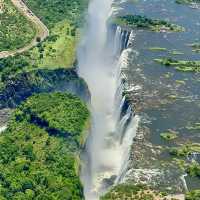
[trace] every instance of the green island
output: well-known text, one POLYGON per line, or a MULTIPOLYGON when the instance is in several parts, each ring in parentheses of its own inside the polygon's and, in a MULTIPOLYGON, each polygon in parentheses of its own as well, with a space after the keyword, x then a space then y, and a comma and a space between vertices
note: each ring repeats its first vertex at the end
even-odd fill
POLYGON ((181 145, 177 147, 174 147, 170 148, 169 153, 174 156, 181 157, 185 157, 195 152, 200 153, 200 145, 197 143, 191 143, 187 144, 181 145))
POLYGON ((164 200, 164 196, 165 194, 160 193, 156 191, 152 190, 148 187, 144 185, 123 184, 122 184, 121 184, 112 188, 107 194, 102 197, 101 196, 101 200, 111 200, 122 199, 147 200, 162 199, 164 200))
POLYGON ((1 19, 0 28, 0 51, 3 51, 14 50, 24 46, 32 41, 35 36, 36 32, 36 28, 35 27, 30 21, 26 19, 26 17, 21 14, 15 7, 10 0, 0 0, 0 15, 1 19))
POLYGON ((149 47, 148 50, 153 51, 167 51, 167 48, 161 47, 149 47))
POLYGON ((177 147, 173 147, 169 148, 169 154, 173 157, 175 162, 177 163, 181 170, 184 170, 188 175, 192 177, 196 177, 200 178, 200 165, 199 163, 195 161, 191 162, 188 162, 188 156, 190 156, 195 153, 195 154, 199 154, 200 152, 200 145, 196 143, 187 143, 189 144, 184 144, 177 147))
POLYGON ((169 130, 160 134, 161 138, 163 138, 165 140, 173 140, 177 138, 178 136, 177 137, 177 132, 176 132, 172 130, 169 130))
POLYGON ((200 130, 200 122, 196 122, 196 123, 186 126, 186 129, 191 130, 200 130))
POLYGON ((200 0, 176 0, 175 2, 179 4, 187 4, 196 3, 200 3, 200 0))
POLYGON ((64 1, 60 0, 56 1, 52 0, 46 0, 42 1, 36 0, 25 0, 27 6, 38 16, 39 16, 44 23, 48 27, 50 31, 50 35, 45 42, 40 45, 32 50, 29 55, 30 55, 31 61, 34 61, 34 64, 40 67, 71 67, 75 60, 76 45, 79 38, 79 29, 83 22, 84 17, 83 16, 84 12, 86 9, 88 4, 88 0, 74 0, 64 1))
POLYGON ((33 199, 40 200, 53 200, 68 199, 79 200, 83 199, 83 189, 79 177, 79 152, 86 136, 86 131, 89 120, 89 112, 85 104, 80 101, 77 97, 70 94, 60 93, 43 93, 33 96, 28 99, 14 111, 8 125, 7 130, 0 135, 0 183, 1 187, 0 192, 0 199, 5 200, 29 200, 33 199))
POLYGON ((162 20, 156 19, 151 19, 144 16, 136 15, 126 15, 124 16, 120 16, 114 19, 114 24, 119 25, 124 27, 133 28, 137 28, 146 29, 157 32, 165 31, 168 32, 180 32, 185 30, 184 28, 178 25, 170 23, 170 22, 162 20))
POLYGON ((193 51, 192 49, 193 52, 200 53, 200 42, 196 42, 188 45, 188 46, 192 47, 193 51))
POLYGON ((198 60, 193 61, 177 60, 170 58, 161 58, 159 59, 154 59, 154 61, 163 65, 168 66, 173 66, 176 70, 184 72, 199 72, 200 68, 200 61, 198 60))

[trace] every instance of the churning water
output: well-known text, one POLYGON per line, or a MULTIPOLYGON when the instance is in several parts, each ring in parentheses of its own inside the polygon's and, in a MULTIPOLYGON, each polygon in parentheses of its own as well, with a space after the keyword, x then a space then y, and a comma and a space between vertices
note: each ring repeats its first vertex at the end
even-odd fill
POLYGON ((83 155, 82 179, 84 186, 85 198, 88 200, 96 200, 112 185, 121 181, 126 170, 126 166, 128 161, 130 148, 132 143, 132 140, 135 135, 138 122, 138 117, 134 115, 131 107, 129 106, 124 110, 125 97, 122 96, 125 86, 122 80, 122 76, 121 69, 127 66, 128 58, 128 52, 126 48, 134 38, 134 34, 124 31, 119 27, 115 27, 113 31, 108 31, 109 27, 107 22, 112 13, 112 0, 91 0, 88 11, 87 27, 78 52, 79 70, 79 75, 84 78, 88 85, 91 95, 91 106, 92 122, 91 133, 88 139, 84 157, 83 155))

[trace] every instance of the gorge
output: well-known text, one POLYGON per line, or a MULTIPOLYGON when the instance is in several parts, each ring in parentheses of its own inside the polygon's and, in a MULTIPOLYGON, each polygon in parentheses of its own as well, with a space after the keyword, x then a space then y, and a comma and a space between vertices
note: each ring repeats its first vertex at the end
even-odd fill
POLYGON ((113 27, 108 23, 108 19, 112 16, 112 0, 95 0, 90 2, 88 13, 88 21, 87 28, 78 52, 79 68, 78 67, 80 76, 86 80, 91 94, 91 104, 92 122, 91 133, 87 142, 85 155, 83 156, 86 160, 84 162, 85 166, 82 171, 82 178, 85 189, 85 196, 87 200, 94 200, 99 198, 109 187, 118 182, 119 182, 122 177, 128 161, 129 153, 133 138, 136 132, 139 117, 134 115, 134 112, 130 106, 124 106, 126 100, 123 94, 125 90, 121 69, 126 66, 127 53, 124 50, 131 41, 128 41, 129 35, 132 40, 134 39, 133 35, 128 32, 123 32, 120 27, 113 27), (115 38, 112 40, 108 40, 111 38, 115 38))

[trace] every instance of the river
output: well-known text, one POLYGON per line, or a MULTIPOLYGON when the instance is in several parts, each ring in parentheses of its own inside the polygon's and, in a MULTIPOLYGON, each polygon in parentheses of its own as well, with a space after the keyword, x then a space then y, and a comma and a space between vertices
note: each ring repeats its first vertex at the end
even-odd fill
MULTIPOLYGON (((92 0, 89 6, 87 18, 87 24, 78 51, 79 75, 85 79, 91 92, 91 103, 92 123, 91 132, 87 142, 85 151, 83 155, 82 179, 84 186, 86 200, 96 200, 113 185, 119 183, 122 179, 140 182, 148 178, 147 184, 155 185, 155 189, 167 190, 171 193, 183 192, 185 182, 182 183, 184 173, 179 170, 178 166, 164 149, 178 146, 188 142, 199 142, 199 136, 195 130, 187 130, 186 126, 196 123, 199 118, 199 74, 178 72, 173 68, 167 68, 153 61, 155 58, 172 57, 177 59, 200 60, 199 54, 192 51, 188 45, 200 39, 200 11, 185 5, 177 5, 174 0, 142 0, 135 3, 127 1, 116 1, 115 8, 110 0, 92 0), (178 33, 157 33, 146 30, 123 31, 120 27, 112 26, 108 19, 116 13, 121 15, 128 14, 146 15, 147 17, 167 20, 185 27, 186 31, 178 33), (175 141, 165 141, 160 137, 161 133, 171 129, 179 135, 175 141), (144 141, 132 143, 138 128, 144 130, 144 141), (129 94, 131 105, 127 105, 123 95, 124 90, 129 94), (165 47, 166 51, 150 51, 150 47, 165 47), (133 108, 138 100, 136 112, 133 108), (171 189, 171 185, 178 186, 171 189)), ((199 187, 199 179, 187 176, 188 189, 195 189, 199 187)))

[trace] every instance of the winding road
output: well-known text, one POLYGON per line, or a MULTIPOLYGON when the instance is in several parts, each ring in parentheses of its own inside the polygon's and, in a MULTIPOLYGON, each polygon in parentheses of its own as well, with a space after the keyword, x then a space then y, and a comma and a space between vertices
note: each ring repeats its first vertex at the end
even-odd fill
POLYGON ((38 17, 29 9, 23 1, 24 0, 11 0, 12 2, 21 13, 30 21, 35 24, 35 26, 37 30, 36 36, 34 38, 30 43, 23 47, 15 50, 9 51, 4 51, 0 52, 0 58, 5 58, 11 56, 13 56, 19 53, 23 53, 23 52, 27 51, 38 44, 37 40, 38 36, 41 40, 42 41, 49 35, 49 31, 48 29, 38 17))

